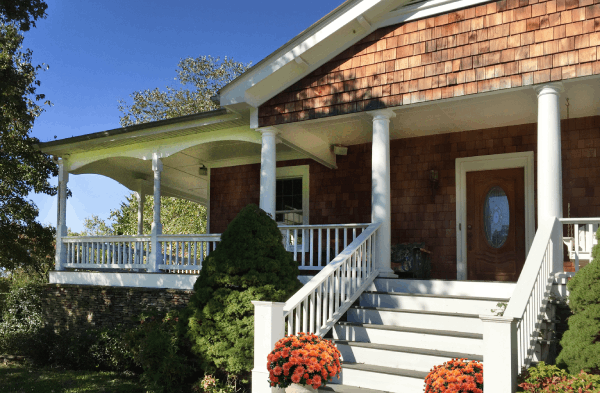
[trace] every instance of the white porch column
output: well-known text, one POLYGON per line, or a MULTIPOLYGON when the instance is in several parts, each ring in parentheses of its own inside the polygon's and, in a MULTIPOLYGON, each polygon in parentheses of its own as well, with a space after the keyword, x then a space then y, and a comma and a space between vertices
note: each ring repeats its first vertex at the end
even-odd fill
POLYGON ((267 370, 267 356, 274 348, 276 342, 280 339, 284 337, 284 327, 283 308, 285 303, 262 301, 252 301, 254 308, 254 367, 252 371, 252 393, 265 393, 284 392, 284 389, 270 387, 268 382, 269 374, 267 370))
POLYGON ((517 385, 518 365, 517 320, 513 318, 509 318, 497 316, 487 316, 481 315, 480 318, 483 323, 483 347, 484 379, 485 383, 484 388, 484 393, 503 393, 516 392, 517 385))
POLYGON ((65 246, 62 242, 62 237, 67 236, 66 213, 67 184, 69 179, 69 173, 64 159, 60 159, 58 162, 59 169, 58 180, 58 201, 57 208, 58 212, 57 217, 56 245, 55 266, 55 270, 60 271, 64 270, 64 265, 67 261, 67 250, 65 246))
MULTIPOLYGON (((538 97, 537 160, 537 192, 538 226, 550 217, 563 218, 561 142, 560 105, 560 94, 563 90, 562 83, 553 83, 535 87, 538 97)), ((553 237, 553 242, 556 246, 554 252, 554 272, 563 271, 562 250, 562 235, 557 232, 553 237)))
POLYGON ((391 268, 391 224, 390 171, 390 159, 389 128, 390 118, 395 117, 395 113, 391 110, 386 109, 369 112, 373 117, 372 165, 372 222, 382 222, 377 238, 377 264, 379 271, 379 277, 389 277, 396 278, 396 276, 391 268))
POLYGON ((141 186, 140 186, 136 194, 137 195, 138 205, 138 232, 137 230, 138 235, 143 235, 143 218, 144 208, 145 198, 145 194, 143 191, 141 186))
POLYGON ((275 128, 262 128, 256 130, 262 134, 261 161, 260 184, 260 202, 259 207, 270 215, 275 219, 275 207, 276 185, 276 136, 278 132, 275 128))
POLYGON ((153 221, 151 227, 151 244, 150 265, 148 271, 153 272, 158 272, 159 270, 158 266, 162 261, 162 255, 159 242, 158 241, 158 235, 162 235, 162 225, 160 219, 160 211, 161 203, 160 199, 161 173, 163 168, 161 159, 159 158, 157 153, 153 153, 152 164, 152 169, 154 173, 154 190, 153 213, 153 221))

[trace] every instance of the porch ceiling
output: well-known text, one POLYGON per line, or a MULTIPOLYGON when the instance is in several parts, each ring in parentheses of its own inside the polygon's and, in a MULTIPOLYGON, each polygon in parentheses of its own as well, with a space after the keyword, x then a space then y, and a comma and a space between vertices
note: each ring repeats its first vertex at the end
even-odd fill
MULTIPOLYGON (((390 139, 397 139, 499 127, 537 122, 537 94, 532 86, 527 86, 436 101, 392 108, 396 115, 390 122, 390 139)), ((330 144, 352 145, 372 142, 372 118, 368 112, 357 113, 277 126, 284 136, 298 132, 311 133, 330 144)), ((562 82, 565 89, 561 97, 561 103, 566 104, 566 99, 569 98, 569 114, 570 118, 600 115, 600 108, 597 104, 600 100, 600 78, 594 77, 573 79, 562 82)), ((567 106, 561 104, 561 118, 567 118, 567 106)))

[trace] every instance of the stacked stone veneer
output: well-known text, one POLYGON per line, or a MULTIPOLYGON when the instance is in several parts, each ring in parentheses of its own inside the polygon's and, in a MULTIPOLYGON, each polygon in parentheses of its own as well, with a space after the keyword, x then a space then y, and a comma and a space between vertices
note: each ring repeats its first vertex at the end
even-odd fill
POLYGON ((192 290, 114 287, 53 284, 49 284, 45 287, 43 299, 44 303, 43 312, 46 323, 57 331, 80 331, 92 328, 113 328, 119 325, 127 327, 135 325, 135 318, 144 311, 155 309, 166 311, 180 309, 186 306, 193 292, 192 290))
POLYGON ((501 0, 419 20, 378 29, 307 76, 259 107, 259 126, 266 126, 430 101, 497 90, 600 74, 600 17, 600 0, 501 0))

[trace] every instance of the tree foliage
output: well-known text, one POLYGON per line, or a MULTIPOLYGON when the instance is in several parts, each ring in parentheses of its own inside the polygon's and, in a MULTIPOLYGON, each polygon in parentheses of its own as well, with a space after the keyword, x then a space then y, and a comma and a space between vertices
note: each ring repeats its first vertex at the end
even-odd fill
POLYGON ((243 64, 226 57, 222 60, 211 56, 201 56, 196 58, 186 58, 179 61, 176 80, 180 82, 180 87, 167 86, 165 92, 158 88, 134 92, 130 96, 133 101, 131 105, 121 99, 119 103, 119 110, 124 114, 120 119, 121 126, 127 126, 202 112, 217 109, 218 105, 209 99, 221 88, 249 68, 251 64, 243 64))
MULTIPOLYGON (((557 359, 557 364, 562 367, 567 367, 570 373, 575 374, 582 370, 594 374, 600 374, 600 244, 596 244, 592 250, 593 262, 584 267, 566 284, 570 292, 569 297, 569 306, 573 314, 568 320, 569 328, 564 334, 561 342, 562 350, 557 359)), ((596 235, 596 239, 600 239, 600 230, 596 235)))
POLYGON ((46 17, 46 3, 39 0, 0 0, 0 207, 0 267, 12 270, 23 266, 44 265, 51 247, 54 233, 52 228, 42 225, 35 221, 39 209, 26 197, 31 191, 52 195, 56 195, 56 188, 51 186, 48 181, 49 177, 57 175, 57 166, 50 157, 39 152, 35 147, 38 140, 29 135, 35 120, 44 109, 36 103, 45 99, 44 95, 37 92, 37 88, 40 84, 36 73, 42 68, 31 64, 32 52, 22 48, 23 40, 22 32, 30 29, 38 19, 46 17))
POLYGON ((206 259, 194 287, 195 292, 191 299, 187 309, 189 336, 193 344, 193 351, 197 353, 203 361, 202 368, 208 372, 221 371, 231 374, 245 376, 251 370, 253 363, 253 336, 254 310, 251 300, 284 301, 301 286, 297 278, 299 273, 297 265, 283 246, 281 233, 275 221, 255 205, 247 205, 229 225, 216 248, 206 259))
MULTIPOLYGON (((164 234, 198 234, 206 232, 206 207, 190 201, 169 197, 161 197, 161 219, 164 234)), ((137 235, 138 223, 137 212, 139 203, 136 195, 132 193, 121 204, 119 208, 111 211, 108 222, 104 221, 95 215, 84 220, 84 232, 72 235, 91 236, 114 235, 137 235)), ((145 198, 143 223, 144 233, 150 233, 153 214, 153 196, 145 198)))

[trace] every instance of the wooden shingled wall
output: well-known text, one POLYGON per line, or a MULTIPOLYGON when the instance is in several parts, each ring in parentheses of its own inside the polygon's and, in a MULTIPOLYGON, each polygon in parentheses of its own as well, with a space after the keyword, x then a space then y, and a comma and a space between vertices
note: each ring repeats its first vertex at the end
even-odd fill
POLYGON ((266 126, 369 110, 410 104, 579 77, 600 73, 600 16, 600 0, 502 0, 419 20, 379 29, 354 45, 292 86, 259 107, 259 125, 266 126))

